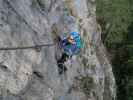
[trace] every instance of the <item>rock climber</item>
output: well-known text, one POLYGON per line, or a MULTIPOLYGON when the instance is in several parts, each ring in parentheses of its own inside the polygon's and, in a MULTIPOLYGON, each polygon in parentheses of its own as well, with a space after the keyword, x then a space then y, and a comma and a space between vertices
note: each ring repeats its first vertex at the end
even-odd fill
POLYGON ((74 55, 78 54, 80 50, 81 46, 81 41, 80 34, 77 32, 72 32, 67 36, 69 37, 65 37, 61 42, 62 42, 62 47, 64 50, 64 54, 65 52, 67 56, 68 54, 68 56, 71 57, 74 55))
POLYGON ((61 74, 67 70, 68 69, 64 66, 64 62, 65 62, 74 55, 76 55, 80 52, 81 46, 81 38, 79 33, 77 32, 70 32, 70 34, 62 40, 60 40, 61 46, 63 50, 63 53, 61 58, 57 61, 58 63, 58 65, 60 69, 59 74, 61 74))

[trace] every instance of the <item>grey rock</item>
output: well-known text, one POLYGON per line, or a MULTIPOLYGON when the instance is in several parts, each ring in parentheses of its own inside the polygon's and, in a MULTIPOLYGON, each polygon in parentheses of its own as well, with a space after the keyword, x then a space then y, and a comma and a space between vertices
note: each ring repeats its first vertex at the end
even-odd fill
POLYGON ((91 0, 88 3, 87 0, 0 0, 0 48, 21 47, 26 47, 47 44, 53 44, 53 45, 37 48, 10 50, 1 50, 0 53, 0 100, 115 100, 116 89, 114 77, 112 71, 112 67, 107 58, 105 49, 100 41, 101 35, 100 31, 98 29, 99 27, 96 21, 95 4, 89 3, 95 0, 91 0), (84 42, 84 47, 81 51, 80 55, 72 57, 73 58, 64 63, 68 70, 64 74, 60 75, 58 73, 57 59, 61 57, 62 51, 54 39, 59 35, 62 39, 64 36, 64 32, 68 33, 72 31, 79 31, 84 42), (94 87, 90 88, 89 98, 80 87, 79 80, 83 77, 87 76, 91 77, 94 81, 94 87))

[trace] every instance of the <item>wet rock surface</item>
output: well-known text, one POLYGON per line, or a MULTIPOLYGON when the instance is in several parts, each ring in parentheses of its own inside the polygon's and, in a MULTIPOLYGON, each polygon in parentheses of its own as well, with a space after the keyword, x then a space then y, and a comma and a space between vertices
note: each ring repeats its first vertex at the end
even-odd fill
POLYGON ((0 51, 0 100, 114 100, 115 96, 115 82, 110 63, 109 62, 104 51, 105 50, 100 40, 101 35, 96 21, 95 8, 95 0, 0 0, 0 48, 33 46, 47 44, 55 44, 48 46, 44 46, 40 48, 24 49, 0 51), (84 42, 84 45, 79 55, 74 56, 63 64, 67 67, 67 71, 59 76, 57 60, 61 57, 62 51, 56 42, 56 36, 64 37, 64 33, 72 32, 70 31, 79 31, 84 42))

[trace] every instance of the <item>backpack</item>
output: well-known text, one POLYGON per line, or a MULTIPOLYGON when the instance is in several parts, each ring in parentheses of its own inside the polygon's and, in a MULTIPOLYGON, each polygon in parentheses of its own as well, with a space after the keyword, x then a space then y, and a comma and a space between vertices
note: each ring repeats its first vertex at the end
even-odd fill
POLYGON ((80 49, 82 46, 80 34, 77 32, 71 32, 70 34, 74 39, 78 48, 80 49))

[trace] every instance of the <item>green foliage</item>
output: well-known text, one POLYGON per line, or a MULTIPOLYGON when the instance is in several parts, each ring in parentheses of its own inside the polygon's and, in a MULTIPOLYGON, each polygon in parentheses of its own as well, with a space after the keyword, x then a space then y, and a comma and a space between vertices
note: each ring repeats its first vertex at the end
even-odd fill
POLYGON ((127 30, 128 27, 132 20, 132 16, 131 16, 132 14, 130 8, 130 2, 127 0, 97 0, 97 16, 98 16, 97 18, 102 27, 103 31, 103 39, 105 40, 103 40, 105 44, 109 47, 111 47, 111 45, 117 43, 117 44, 122 42, 125 36, 126 36, 127 30))
POLYGON ((108 49, 108 51, 114 55, 112 59, 113 69, 115 75, 117 87, 117 100, 133 100, 133 0, 97 0, 97 19, 101 26, 103 32, 102 39, 105 45, 108 49))
POLYGON ((90 96, 90 93, 93 91, 91 91, 95 86, 94 85, 94 81, 92 77, 86 76, 87 77, 82 77, 82 79, 80 81, 80 87, 82 90, 86 95, 86 96, 90 96))
POLYGON ((86 57, 82 57, 82 62, 84 67, 88 67, 88 63, 87 65, 88 62, 88 59, 86 57))
POLYGON ((132 100, 133 98, 132 99, 133 95, 133 79, 129 80, 126 88, 127 88, 128 93, 127 94, 129 98, 128 99, 128 100, 132 100))

